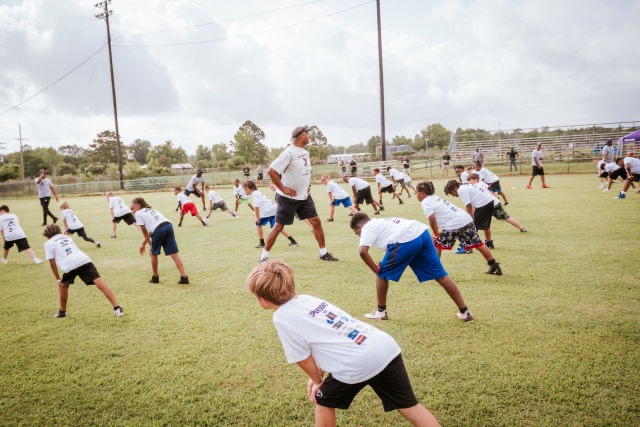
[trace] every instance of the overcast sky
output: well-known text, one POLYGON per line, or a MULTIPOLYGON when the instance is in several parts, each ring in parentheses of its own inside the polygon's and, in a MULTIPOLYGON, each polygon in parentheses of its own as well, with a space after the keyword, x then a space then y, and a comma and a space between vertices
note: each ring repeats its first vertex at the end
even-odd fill
MULTIPOLYGON (((192 155, 199 144, 228 143, 244 120, 251 120, 264 130, 268 147, 285 146, 295 125, 316 124, 333 145, 352 145, 380 134, 380 116, 376 5, 372 0, 165 0, 161 1, 113 0, 111 26, 120 133, 125 144, 139 138, 159 144, 169 139, 192 155)), ((412 137, 431 123, 440 123, 449 129, 464 128, 505 129, 640 120, 640 1, 540 0, 381 0, 387 140, 397 135, 412 137)), ((4 153, 18 150, 18 123, 32 147, 56 147, 68 144, 88 145, 98 132, 114 127, 105 22, 94 18, 96 0, 0 0, 0 142, 6 143, 4 153)))

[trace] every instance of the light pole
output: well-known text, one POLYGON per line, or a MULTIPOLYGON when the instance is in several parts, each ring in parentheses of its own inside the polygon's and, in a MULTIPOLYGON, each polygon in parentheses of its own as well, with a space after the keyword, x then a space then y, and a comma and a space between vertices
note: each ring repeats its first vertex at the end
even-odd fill
POLYGON ((106 0, 95 4, 95 7, 104 9, 104 11, 95 15, 96 18, 101 19, 105 19, 107 31, 109 56, 110 72, 111 77, 112 95, 114 115, 118 164, 120 187, 123 191, 124 187, 122 165, 122 153, 118 123, 117 106, 115 86, 113 62, 112 57, 112 52, 110 32, 109 16, 113 13, 108 7, 112 0, 106 0))
POLYGON ((381 120, 381 130, 382 162, 386 161, 386 145, 385 138, 386 140, 385 129, 385 119, 384 96, 384 88, 383 67, 382 50, 381 27, 380 0, 376 0, 377 14, 378 47, 379 65, 380 98, 381 120))

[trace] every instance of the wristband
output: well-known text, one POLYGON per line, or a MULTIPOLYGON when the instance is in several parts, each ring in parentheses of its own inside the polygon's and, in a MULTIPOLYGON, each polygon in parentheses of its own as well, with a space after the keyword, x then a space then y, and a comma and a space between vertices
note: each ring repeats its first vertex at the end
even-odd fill
POLYGON ((255 224, 257 226, 261 226, 261 223, 258 221, 256 221, 255 224))

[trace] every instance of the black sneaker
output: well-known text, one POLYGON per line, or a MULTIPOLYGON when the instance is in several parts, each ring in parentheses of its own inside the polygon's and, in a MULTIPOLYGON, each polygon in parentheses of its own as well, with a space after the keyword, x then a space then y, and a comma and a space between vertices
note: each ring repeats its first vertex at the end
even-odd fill
POLYGON ((113 238, 117 238, 117 236, 116 235, 112 235, 109 237, 113 238))
POLYGON ((54 313, 54 318, 66 318, 67 316, 67 315, 66 311, 63 311, 59 310, 55 315, 54 313))
POLYGON ((149 281, 149 283, 156 283, 154 284, 160 283, 159 280, 159 276, 152 276, 152 277, 149 281))
POLYGON ((380 204, 379 209, 380 211, 384 211, 385 210, 383 205, 380 204))
POLYGON ((298 243, 294 241, 295 242, 290 242, 288 246, 293 247, 299 246, 298 245, 298 243))
POLYGON ((495 249, 494 245, 492 240, 485 240, 485 245, 490 249, 495 249))
POLYGON ((179 281, 176 283, 181 284, 189 284, 189 281, 188 276, 183 276, 185 277, 181 277, 179 281))
POLYGON ((527 232, 526 228, 523 227, 520 231, 523 233, 526 233, 527 232))
POLYGON ((489 270, 485 271, 486 274, 497 275, 499 276, 503 274, 502 273, 499 263, 497 263, 497 262, 489 266, 489 270))
POLYGON ((53 222, 54 224, 57 223, 58 219, 57 217, 54 217, 53 222))
POLYGON ((377 211, 373 214, 376 215, 380 215, 380 211, 377 211))
POLYGON ((256 246, 254 247, 260 249, 265 247, 265 244, 259 243, 261 244, 259 244, 256 246))
POLYGON ((47 223, 43 223, 43 224, 40 225, 42 226, 47 226, 47 223))
POLYGON ((403 205, 405 203, 403 201, 399 199, 399 205, 403 205))
POLYGON ((338 261, 338 259, 334 257, 328 251, 325 255, 321 256, 320 257, 321 260, 329 261, 333 262, 338 261))
POLYGON ((330 218, 326 219, 326 222, 334 222, 334 219, 333 218, 330 218))

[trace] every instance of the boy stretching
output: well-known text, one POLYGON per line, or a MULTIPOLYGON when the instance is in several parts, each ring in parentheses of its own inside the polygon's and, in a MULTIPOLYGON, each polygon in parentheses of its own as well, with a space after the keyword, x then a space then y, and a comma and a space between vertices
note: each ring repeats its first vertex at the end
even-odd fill
POLYGON ((443 268, 426 225, 418 221, 399 218, 371 219, 365 213, 359 212, 351 219, 350 227, 356 235, 360 236, 359 253, 365 264, 376 274, 376 288, 378 309, 364 316, 370 319, 379 320, 387 320, 386 302, 389 285, 389 280, 398 282, 407 266, 411 267, 419 281, 436 280, 445 290, 460 310, 455 316, 466 322, 473 320, 473 315, 466 305, 456 285, 443 268), (370 246, 375 246, 386 252, 382 260, 376 265, 369 253, 370 246))
POLYGON ((213 211, 219 209, 223 212, 227 212, 231 217, 235 219, 237 218, 237 214, 229 210, 225 202, 219 194, 215 191, 208 185, 206 185, 204 190, 208 192, 209 206, 209 211, 204 221, 208 221, 213 211))
POLYGON ((120 197, 115 196, 113 192, 108 192, 106 196, 109 207, 112 220, 112 231, 111 238, 117 238, 116 233, 117 225, 120 221, 124 220, 127 225, 131 225, 135 223, 135 218, 133 214, 129 208, 120 197))
POLYGON ((180 219, 178 227, 181 227, 185 213, 190 212, 191 216, 195 216, 201 222, 203 226, 207 226, 206 222, 203 219, 199 214, 197 208, 193 202, 182 192, 181 187, 174 187, 174 193, 178 201, 176 212, 180 209, 180 219))
POLYGON ((0 232, 4 240, 2 263, 4 264, 8 264, 8 255, 9 251, 15 244, 19 252, 25 251, 31 258, 35 264, 39 264, 43 261, 37 258, 33 250, 30 247, 26 235, 20 225, 16 215, 10 213, 10 208, 6 205, 2 205, 0 208, 0 232))
POLYGON ((123 309, 119 306, 113 293, 100 276, 91 259, 75 245, 71 237, 61 233, 60 227, 54 223, 46 227, 43 234, 48 240, 44 243, 45 256, 49 261, 52 272, 57 281, 60 299, 60 307, 54 318, 67 318, 68 287, 74 283, 75 278, 79 277, 87 285, 95 285, 105 296, 113 306, 113 312, 116 317, 123 316, 123 309), (59 275, 58 266, 63 273, 59 275))
POLYGON ((374 168, 373 171, 375 179, 377 183, 379 200, 379 205, 383 207, 382 194, 385 193, 389 193, 393 195, 392 198, 396 198, 397 196, 400 205, 404 204, 401 198, 396 192, 395 188, 393 184, 390 180, 380 173, 380 168, 374 168))
POLYGON ((356 213, 357 209, 352 204, 348 193, 327 175, 325 174, 321 176, 321 182, 327 186, 327 191, 330 202, 330 211, 329 218, 325 221, 329 222, 333 222, 334 220, 335 207, 342 205, 346 208, 350 209, 352 215, 356 213))
POLYGON ((341 309, 324 300, 307 295, 296 295, 293 271, 287 264, 279 261, 265 261, 254 268, 247 278, 248 288, 262 308, 275 310, 273 321, 282 344, 288 362, 297 364, 308 376, 307 393, 311 402, 315 404, 315 426, 336 426, 336 408, 347 409, 359 391, 369 384, 381 400, 385 411, 396 410, 415 426, 435 427, 440 425, 435 417, 416 400, 402 359, 400 347, 390 335, 356 319, 341 309))
POLYGON ((96 248, 101 248, 101 244, 93 239, 87 236, 83 224, 76 215, 69 207, 68 203, 65 201, 60 204, 61 214, 65 228, 65 234, 70 235, 76 233, 86 241, 95 244, 96 248))

